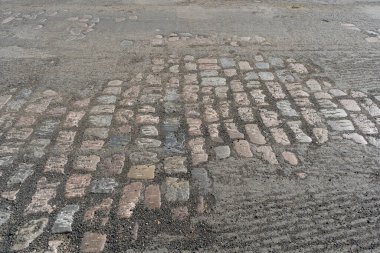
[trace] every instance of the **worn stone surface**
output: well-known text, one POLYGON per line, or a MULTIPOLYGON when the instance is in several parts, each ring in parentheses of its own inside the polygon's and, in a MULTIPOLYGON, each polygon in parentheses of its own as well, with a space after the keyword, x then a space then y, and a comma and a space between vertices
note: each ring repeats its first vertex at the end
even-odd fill
POLYGON ((34 168, 33 170, 34 164, 28 164, 22 163, 24 164, 19 164, 14 174, 9 178, 8 183, 7 181, 8 186, 11 186, 17 184, 21 184, 30 176, 34 174, 34 168))
POLYGON ((177 178, 171 177, 167 177, 164 185, 165 191, 164 196, 165 194, 165 199, 170 202, 183 202, 188 200, 190 195, 190 193, 189 182, 185 180, 181 180, 177 178))
POLYGON ((97 252, 102 252, 104 249, 107 237, 105 234, 94 233, 90 232, 86 232, 83 237, 82 240, 81 246, 80 248, 82 252, 90 253, 97 252))
POLYGON ((63 208, 59 212, 52 228, 52 233, 63 233, 72 232, 72 223, 73 225, 74 217, 75 213, 79 211, 79 205, 68 205, 63 208))
POLYGON ((148 179, 154 179, 155 173, 155 165, 135 165, 130 168, 128 174, 128 178, 135 179, 147 180, 148 179))
POLYGON ((12 250, 17 251, 19 251, 28 248, 29 244, 31 243, 44 232, 44 230, 48 223, 48 219, 46 218, 43 218, 35 220, 31 220, 21 226, 17 231, 15 235, 15 238, 13 242, 12 250))
POLYGON ((85 174, 81 175, 79 174, 72 174, 68 179, 66 183, 65 193, 65 197, 68 198, 83 197, 86 193, 87 188, 90 184, 91 180, 91 175, 89 174, 85 174))
POLYGON ((118 183, 112 178, 100 178, 102 179, 93 180, 91 184, 91 187, 90 192, 93 193, 112 193, 118 185, 118 183))
POLYGON ((118 215, 122 218, 129 218, 131 217, 136 206, 140 198, 141 193, 142 189, 143 186, 141 182, 134 182, 124 187, 122 195, 120 199, 118 210, 118 215))
POLYGON ((144 202, 145 206, 149 209, 160 209, 161 205, 161 193, 159 185, 148 185, 150 186, 146 187, 145 194, 144 202))
POLYGON ((215 147, 214 150, 215 154, 217 159, 224 159, 230 157, 231 151, 230 152, 230 147, 228 146, 217 146, 219 147, 215 147))
POLYGON ((4 1, 0 15, 0 36, 4 45, 0 50, 2 82, 0 101, 0 252, 13 252, 12 247, 20 247, 20 252, 112 252, 137 251, 256 252, 321 252, 378 251, 376 178, 378 161, 380 115, 376 73, 378 66, 372 59, 377 59, 376 45, 365 37, 377 38, 378 31, 367 32, 365 26, 373 24, 365 19, 366 12, 376 13, 376 4, 349 4, 336 1, 334 10, 318 3, 286 4, 281 8, 269 2, 242 3, 236 1, 223 4, 204 1, 200 4, 168 1, 130 1, 123 15, 112 2, 100 7, 96 1, 81 14, 84 4, 80 1, 55 4, 56 11, 46 2, 43 7, 17 1, 4 1), (336 20, 350 20, 347 10, 359 10, 361 24, 337 24, 336 20), (48 225, 31 226, 32 220, 49 217, 48 225), (169 26, 159 26, 164 16, 167 23, 176 24, 178 32, 170 32, 169 26), (263 16, 273 18, 270 29, 265 29, 263 16), (21 239, 19 231, 26 223, 30 231, 21 239), (228 31, 237 24, 241 28, 238 36, 228 31), (158 25, 152 30, 143 29, 151 21, 158 25), (246 24, 250 24, 255 33, 247 35, 246 24), (286 32, 274 33, 280 23, 286 32), (186 32, 186 23, 193 24, 191 33, 186 32), (349 45, 355 45, 355 53, 351 54, 349 45))
POLYGON ((37 183, 37 187, 36 191, 32 197, 30 204, 26 207, 25 212, 27 214, 43 213, 45 212, 50 213, 54 211, 55 210, 55 206, 51 204, 51 202, 55 197, 57 193, 57 188, 60 183, 58 182, 48 182, 46 178, 42 177, 37 183))
POLYGON ((245 140, 236 140, 233 142, 233 146, 235 151, 238 155, 238 156, 247 158, 252 157, 253 157, 252 151, 251 151, 249 143, 245 140))
POLYGON ((187 169, 186 162, 187 158, 185 157, 178 156, 174 156, 172 157, 168 157, 164 159, 164 167, 165 173, 169 174, 182 173, 187 173, 187 169))

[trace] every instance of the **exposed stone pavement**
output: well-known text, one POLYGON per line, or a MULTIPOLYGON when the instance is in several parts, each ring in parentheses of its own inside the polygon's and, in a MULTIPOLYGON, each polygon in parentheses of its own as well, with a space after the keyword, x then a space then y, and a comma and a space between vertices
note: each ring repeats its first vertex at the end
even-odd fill
MULTIPOLYGON (((229 201, 218 204, 218 185, 214 185, 216 179, 243 192, 246 185, 237 179, 242 175, 251 176, 252 168, 281 167, 294 181, 301 181, 313 174, 303 170, 313 161, 319 161, 327 169, 329 161, 333 163, 333 156, 340 156, 336 149, 346 153, 368 150, 378 159, 380 144, 380 94, 357 89, 340 89, 322 67, 310 59, 291 58, 275 52, 265 53, 258 51, 247 54, 239 49, 248 45, 265 46, 272 44, 266 38, 256 35, 220 37, 175 31, 166 35, 161 34, 142 42, 123 40, 119 46, 126 47, 137 44, 147 48, 193 47, 202 46, 198 54, 190 50, 147 53, 148 62, 143 69, 130 70, 126 79, 115 78, 107 79, 98 91, 79 96, 51 88, 21 87, 3 88, 0 99, 0 249, 4 252, 124 252, 128 250, 148 248, 164 241, 169 250, 202 250, 212 252, 213 239, 227 252, 260 252, 251 249, 259 249, 263 252, 340 252, 379 250, 378 229, 379 199, 374 192, 342 192, 335 190, 312 192, 308 195, 286 192, 259 196, 230 194, 229 201), (331 239, 338 245, 345 245, 343 234, 348 237, 346 226, 357 228, 354 234, 359 246, 338 251, 328 247, 322 241, 331 239), (318 155, 318 150, 335 147, 329 160, 323 160, 324 154, 318 155), (258 161, 250 166, 242 166, 235 172, 225 170, 243 162, 258 161), (209 46, 215 48, 228 46, 235 49, 229 51, 203 50, 209 46), (242 227, 247 230, 238 237, 245 238, 234 245, 233 239, 242 227), (229 220, 207 219, 213 216, 225 217, 230 210, 229 220), (286 215, 277 220, 287 203, 286 215), (365 208, 359 216, 354 213, 361 207, 365 208), (337 230, 333 233, 327 232, 330 226, 337 230), (333 222, 339 219, 341 228, 333 222), (224 168, 218 168, 218 164, 226 164, 224 168)), ((87 34, 94 31, 101 20, 91 15, 67 18, 68 22, 79 22, 65 35, 70 42, 85 39, 87 34)), ((361 173, 373 174, 379 162, 360 162, 356 171, 347 167, 345 174, 360 178, 361 173)), ((18 14, 3 19, 1 24, 6 25, 29 16, 18 14)), ((116 23, 139 18, 132 12, 128 17, 115 19, 116 23)), ((44 29, 41 20, 33 29, 44 29)), ((55 17, 56 12, 36 14, 55 17)))

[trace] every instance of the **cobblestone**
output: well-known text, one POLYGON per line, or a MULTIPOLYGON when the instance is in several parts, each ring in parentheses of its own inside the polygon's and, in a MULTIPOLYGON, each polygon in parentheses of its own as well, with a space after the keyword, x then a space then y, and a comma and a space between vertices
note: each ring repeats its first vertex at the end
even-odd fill
POLYGON ((171 177, 167 177, 165 181, 164 187, 165 191, 164 196, 165 194, 165 199, 170 202, 184 202, 188 200, 190 196, 190 193, 189 182, 185 180, 181 180, 177 178, 171 177))
POLYGON ((291 152, 287 151, 284 151, 282 154, 282 155, 284 159, 285 160, 290 164, 295 166, 298 165, 298 160, 295 154, 291 152))
POLYGON ((87 253, 93 253, 102 252, 104 249, 107 237, 106 235, 97 233, 87 232, 83 235, 81 246, 81 251, 87 253))
POLYGON ((77 205, 68 205, 61 209, 61 210, 58 214, 56 219, 52 228, 52 233, 63 233, 72 232, 72 224, 74 220, 74 217, 75 213, 79 211, 79 206, 77 205))
POLYGON ((347 134, 342 134, 343 138, 351 140, 359 144, 366 145, 368 144, 364 137, 356 133, 349 133, 347 134))
POLYGON ((288 122, 288 125, 293 132, 293 133, 295 136, 296 140, 302 143, 307 143, 312 142, 312 139, 306 134, 305 134, 301 128, 302 123, 300 122, 302 121, 290 121, 292 122, 288 122))
POLYGON ((172 156, 174 157, 168 157, 164 159, 164 167, 165 173, 169 174, 182 173, 187 173, 187 168, 185 164, 187 159, 185 158, 187 157, 176 156, 172 156))
POLYGON ((238 156, 248 158, 253 157, 253 153, 251 151, 249 143, 245 140, 237 140, 233 142, 234 149, 238 155, 238 156))
POLYGON ((214 150, 215 154, 217 159, 224 159, 230 157, 231 153, 230 148, 229 146, 217 146, 219 147, 215 147, 214 150))
POLYGON ((313 134, 319 144, 322 144, 328 141, 328 130, 324 128, 313 128, 313 134))
POLYGON ((355 100, 351 99, 344 99, 340 100, 340 102, 344 108, 348 111, 351 111, 356 112, 361 111, 361 108, 360 107, 355 100))
POLYGON ((244 126, 247 133, 249 140, 254 144, 260 144, 258 145, 266 144, 266 142, 265 138, 262 134, 257 124, 248 124, 244 126))
POLYGON ((148 179, 154 179, 155 167, 154 165, 135 165, 130 168, 128 174, 128 178, 135 179, 147 180, 148 179))
POLYGON ((49 204, 50 201, 55 198, 57 190, 57 186, 60 184, 59 182, 55 183, 48 183, 46 178, 42 177, 37 183, 37 189, 35 193, 32 197, 32 200, 25 210, 26 215, 27 214, 45 212, 50 213, 54 211, 55 207, 49 204))
POLYGON ((112 178, 100 178, 102 179, 93 180, 91 184, 91 188, 90 192, 93 193, 110 193, 114 192, 115 187, 119 186, 118 185, 118 183, 112 178))
POLYGON ((140 198, 143 185, 139 182, 134 182, 124 187, 123 192, 123 193, 120 199, 118 211, 118 215, 122 218, 129 218, 131 217, 136 206, 140 198))
POLYGON ((66 187, 65 194, 66 198, 70 198, 83 197, 86 193, 87 188, 90 184, 91 180, 91 175, 89 174, 84 174, 82 175, 78 174, 72 174, 68 179, 66 183, 66 187))
POLYGON ((75 162, 74 163, 74 168, 75 170, 90 171, 96 171, 97 167, 97 165, 100 161, 100 157, 96 155, 90 155, 88 156, 78 156, 75 162))
POLYGON ((277 164, 279 163, 277 159, 275 154, 270 146, 259 146, 261 147, 257 147, 257 152, 260 153, 261 153, 262 158, 266 161, 271 164, 277 164))
POLYGON ((44 230, 48 223, 48 219, 46 218, 42 218, 35 220, 31 220, 26 223, 18 229, 15 235, 14 243, 11 250, 18 251, 28 248, 29 244, 30 244, 38 237, 44 232, 44 230))
POLYGON ((357 125, 357 126, 363 134, 370 134, 368 135, 374 134, 378 134, 378 130, 373 122, 368 119, 364 114, 352 114, 351 116, 353 120, 355 125, 357 125))
POLYGON ((355 130, 353 125, 351 121, 349 120, 338 120, 334 121, 327 121, 327 122, 331 127, 334 131, 351 131, 355 130))
POLYGON ((149 209, 160 209, 161 205, 161 193, 159 185, 150 185, 146 187, 145 194, 144 202, 145 206, 149 209))
MULTIPOLYGON (((380 147, 378 134, 379 121, 377 96, 363 92, 339 90, 311 64, 301 64, 297 60, 257 56, 249 58, 225 54, 209 56, 200 59, 191 55, 180 57, 176 55, 153 57, 146 63, 150 68, 126 77, 125 81, 113 80, 95 89, 77 91, 80 99, 70 94, 65 95, 50 90, 34 93, 30 90, 15 89, 0 96, 0 177, 2 181, 1 198, 15 206, 0 211, 0 225, 14 226, 12 216, 20 216, 21 226, 9 241, 14 250, 45 252, 47 247, 52 252, 79 250, 83 252, 96 252, 123 249, 146 243, 162 229, 171 237, 179 223, 185 236, 191 217, 213 212, 213 184, 209 169, 217 161, 224 163, 250 161, 259 164, 256 160, 260 159, 278 168, 307 164, 310 147, 317 145, 321 147, 328 142, 351 140, 353 145, 368 145, 367 149, 380 147), (55 236, 42 237, 34 246, 33 241, 46 229, 55 236), (32 220, 44 213, 56 216, 49 222, 45 219, 32 220), (120 235, 125 235, 125 245, 113 245, 120 235), (123 226, 115 226, 116 218, 125 219, 123 226), (112 244, 105 249, 107 237, 112 244)), ((186 42, 195 38, 178 33, 158 38, 163 44, 186 42)), ((240 47, 252 39, 237 37, 227 43, 240 47)), ((306 174, 297 170, 292 172, 298 180, 305 178, 306 174)), ((246 168, 238 173, 257 173, 246 168)))
POLYGON ((283 129, 281 128, 272 128, 271 131, 273 137, 277 143, 284 145, 290 145, 290 142, 287 135, 283 129))

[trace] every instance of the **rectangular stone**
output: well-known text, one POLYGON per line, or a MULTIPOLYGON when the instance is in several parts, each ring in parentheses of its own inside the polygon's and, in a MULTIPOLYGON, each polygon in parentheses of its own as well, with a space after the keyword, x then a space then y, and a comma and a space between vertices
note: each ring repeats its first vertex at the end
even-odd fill
POLYGON ((244 134, 239 131, 235 123, 224 123, 225 128, 230 139, 244 139, 244 134))
POLYGON ((299 116, 298 112, 291 107, 291 104, 289 100, 281 100, 276 103, 277 108, 279 109, 282 115, 290 117, 295 117, 299 116))
POLYGON ((49 213, 53 212, 55 208, 55 206, 50 205, 50 201, 56 196, 57 187, 60 183, 59 182, 55 183, 48 183, 46 178, 42 177, 37 183, 37 189, 35 193, 32 197, 32 200, 25 210, 26 214, 46 212, 49 213))
POLYGON ((52 233, 56 234, 59 233, 65 233, 72 232, 72 224, 74 220, 74 216, 77 211, 79 211, 79 205, 67 205, 63 208, 62 208, 60 212, 59 212, 55 221, 52 228, 52 233))
POLYGON ((246 106, 250 105, 250 102, 246 93, 240 92, 242 93, 233 93, 234 100, 237 105, 240 106, 246 106))
POLYGON ((54 147, 54 150, 58 152, 65 152, 63 153, 70 151, 75 139, 76 133, 75 131, 60 131, 56 140, 56 143, 54 147))
POLYGON ((87 141, 83 141, 81 147, 81 151, 96 151, 102 149, 103 145, 104 145, 104 141, 102 140, 85 140, 87 141))
POLYGON ((347 113, 342 109, 321 109, 320 111, 324 116, 326 118, 342 118, 347 117, 347 113))
POLYGON ((112 120, 113 116, 111 115, 98 115, 94 116, 93 115, 89 116, 89 122, 92 126, 99 127, 107 127, 111 125, 112 120))
POLYGON ((91 184, 91 188, 90 192, 93 193, 102 194, 113 193, 114 191, 114 187, 115 189, 118 185, 114 178, 101 178, 99 179, 93 180, 91 184))
POLYGON ((68 161, 68 157, 65 155, 61 155, 57 156, 53 156, 49 157, 46 163, 44 168, 44 172, 50 172, 64 174, 64 168, 68 161))
POLYGON ((151 209, 159 209, 161 206, 161 193, 159 185, 155 184, 154 185, 150 185, 146 188, 145 193, 144 203, 146 208, 151 209))
POLYGON ((236 140, 233 142, 233 146, 235 151, 239 157, 248 158, 253 157, 253 154, 250 148, 250 144, 245 140, 236 140))
POLYGON ((97 106, 93 106, 90 111, 90 114, 113 114, 115 110, 115 105, 95 105, 97 106))
POLYGON ((189 129, 188 131, 190 136, 198 136, 202 135, 201 127, 202 123, 203 122, 199 119, 193 118, 188 118, 186 119, 189 129))
POLYGON ((20 127, 28 127, 33 125, 36 121, 36 117, 34 116, 21 116, 17 122, 16 122, 15 126, 20 127))
POLYGON ((366 115, 362 114, 352 114, 351 116, 355 124, 363 134, 367 134, 371 135, 374 134, 378 134, 378 130, 376 127, 375 123, 374 123, 368 119, 366 115))
POLYGON ((47 108, 51 102, 51 100, 50 99, 46 99, 42 101, 41 101, 38 103, 29 104, 25 109, 24 111, 28 113, 39 114, 43 113, 47 108))
POLYGON ((273 150, 271 146, 260 146, 258 147, 257 148, 257 152, 260 153, 261 153, 261 157, 270 164, 277 164, 279 163, 273 150))
POLYGON ((129 177, 127 178, 144 180, 154 179, 155 167, 155 165, 135 165, 130 168, 127 176, 129 177))
POLYGON ((172 202, 184 202, 189 200, 190 194, 190 190, 189 181, 176 178, 172 177, 167 177, 164 184, 165 192, 165 197, 167 201, 172 202))
POLYGON ((186 163, 186 157, 178 156, 173 156, 171 157, 166 157, 164 160, 164 169, 165 173, 169 174, 182 173, 187 173, 187 167, 185 163, 186 163))
POLYGON ((102 163, 102 168, 107 172, 105 173, 114 174, 121 174, 124 166, 125 159, 125 155, 123 154, 115 154, 111 156, 104 159, 102 163))
POLYGON ((214 142, 221 143, 223 143, 223 139, 220 137, 219 130, 220 124, 210 124, 207 126, 207 130, 209 134, 210 139, 214 142))
POLYGON ((244 122, 254 122, 255 120, 255 119, 252 108, 250 107, 239 107, 238 110, 238 114, 240 119, 244 122))
POLYGON ((85 136, 89 138, 93 138, 106 139, 108 138, 109 129, 105 128, 87 128, 84 133, 85 136))
POLYGON ((39 137, 51 137, 54 133, 60 123, 60 120, 54 119, 47 119, 40 123, 34 134, 39 137))
POLYGON ((351 131, 355 130, 355 129, 351 121, 349 120, 329 120, 331 121, 327 121, 327 122, 334 131, 351 131))
POLYGON ((292 121, 287 123, 289 127, 292 131, 297 141, 303 143, 308 143, 312 142, 312 139, 305 133, 303 131, 301 127, 302 127, 302 125, 301 121, 292 121))
POLYGON ((203 79, 202 77, 201 85, 204 86, 222 86, 226 85, 226 79, 221 77, 204 77, 203 79))
POLYGON ((118 211, 118 216, 122 218, 129 218, 131 217, 136 206, 140 198, 141 193, 142 189, 143 186, 141 182, 134 182, 124 187, 122 195, 120 199, 118 211))
POLYGON ((360 107, 355 100, 351 99, 343 99, 339 100, 339 101, 346 110, 356 112, 361 111, 361 108, 360 107))
POLYGON ((85 112, 83 111, 72 111, 67 114, 64 124, 63 125, 63 126, 69 128, 74 127, 78 127, 79 125, 79 123, 85 114, 85 112))
POLYGON ((274 128, 270 129, 271 132, 273 137, 278 144, 286 145, 290 145, 290 142, 286 133, 285 132, 282 128, 274 128))
POLYGON ((270 127, 277 126, 281 123, 281 120, 278 119, 278 115, 276 112, 263 109, 260 110, 260 115, 263 122, 266 127, 270 127))
POLYGON ((380 116, 380 109, 377 105, 377 104, 372 101, 372 100, 368 98, 364 98, 362 103, 361 104, 366 111, 373 117, 377 117, 380 116))
POLYGON ((0 155, 3 156, 1 155, 17 154, 19 152, 20 148, 24 143, 22 142, 4 142, 0 147, 0 155))
POLYGON ((265 82, 265 84, 267 88, 271 94, 273 98, 278 100, 279 99, 284 99, 286 96, 280 84, 276 82, 265 82))
POLYGON ((90 185, 91 179, 91 175, 89 174, 72 174, 68 179, 66 183, 65 196, 67 198, 71 198, 82 197, 85 195, 87 187, 90 185))
POLYGON ((322 120, 321 118, 315 110, 311 108, 302 108, 301 111, 301 113, 305 120, 309 125, 314 126, 320 125, 322 124, 322 120))
POLYGON ((257 124, 246 124, 245 127, 246 132, 251 143, 261 145, 266 143, 265 137, 263 135, 257 124))
POLYGON ((89 171, 96 171, 97 165, 99 163, 100 159, 100 157, 96 155, 90 155, 88 156, 78 156, 75 161, 74 164, 74 169, 76 170, 89 171))

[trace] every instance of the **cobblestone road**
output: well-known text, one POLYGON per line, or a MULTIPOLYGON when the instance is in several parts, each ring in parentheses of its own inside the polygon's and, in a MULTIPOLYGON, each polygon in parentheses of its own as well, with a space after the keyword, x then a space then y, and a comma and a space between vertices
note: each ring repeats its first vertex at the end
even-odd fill
MULTIPOLYGON (((240 48, 252 46, 271 46, 270 39, 259 36, 219 36, 181 32, 159 34, 145 41, 121 40, 120 48, 135 46, 167 50, 145 54, 148 63, 143 68, 131 70, 126 78, 108 78, 97 91, 79 96, 53 89, 32 87, 1 88, 0 105, 0 251, 5 252, 129 252, 163 242, 174 250, 199 250, 212 247, 204 252, 259 252, 248 250, 257 249, 267 252, 343 252, 379 249, 379 198, 374 192, 336 189, 332 187, 306 194, 278 189, 282 184, 273 180, 269 167, 277 166, 285 169, 277 174, 287 174, 290 167, 292 180, 303 180, 310 176, 325 177, 318 171, 306 173, 304 169, 316 161, 327 170, 331 161, 331 172, 359 179, 379 176, 375 171, 380 147, 380 94, 356 89, 341 89, 324 72, 324 68, 310 59, 290 58, 277 53, 244 53, 240 48), (340 158, 351 151, 356 154, 368 149, 375 161, 362 160, 339 171, 340 158), (258 170, 257 178, 267 177, 270 188, 264 196, 256 196, 252 180, 252 167, 258 170), (325 241, 332 241, 345 250, 339 251, 327 247, 325 241), (330 149, 330 157, 317 152, 330 149), (202 48, 196 54, 185 48, 202 48), (236 191, 221 190, 225 186, 233 187, 236 191), (206 51, 209 46, 223 49, 206 51), (214 242, 224 250, 212 248, 214 242), (185 49, 178 53, 170 47, 185 49), (258 161, 248 166, 240 163, 258 161), (225 47, 233 48, 226 53, 225 47)), ((82 15, 64 19, 71 24, 62 36, 65 42, 82 41, 103 22, 96 15, 82 15)), ((27 20, 35 20, 28 25, 35 30, 44 29, 46 23, 60 12, 22 13, 3 13, 1 25, 6 26, 27 20)), ((114 22, 134 21, 139 18, 134 11, 126 17, 115 17, 114 22)), ((379 35, 367 33, 366 42, 376 43, 379 35)), ((352 24, 342 24, 347 30, 354 30, 352 24)))
POLYGON ((106 248, 119 248, 140 239, 141 230, 146 238, 163 228, 174 233, 190 233, 189 217, 206 212, 210 205, 212 182, 208 175, 207 163, 215 159, 260 157, 270 164, 288 163, 296 167, 302 161, 292 147, 299 143, 308 143, 314 146, 323 145, 330 140, 348 139, 360 145, 374 145, 379 149, 380 97, 353 90, 343 91, 335 88, 331 80, 313 75, 313 68, 295 60, 257 55, 253 58, 207 56, 200 58, 188 55, 182 57, 172 55, 166 58, 151 58, 151 72, 137 73, 129 80, 110 80, 97 95, 79 100, 68 100, 52 89, 37 93, 30 89, 13 90, 1 96, 1 121, 2 132, 0 150, 2 197, 10 205, 3 205, 1 210, 2 242, 14 251, 28 249, 30 245, 41 246, 47 243, 36 239, 43 233, 51 233, 48 244, 52 251, 62 243, 71 251, 78 247, 84 252, 99 252, 106 248), (11 216, 24 217, 20 223, 10 224, 11 216), (84 233, 78 234, 79 225, 84 233), (128 238, 118 241, 119 236, 128 238), (15 234, 6 238, 7 233, 15 234))

